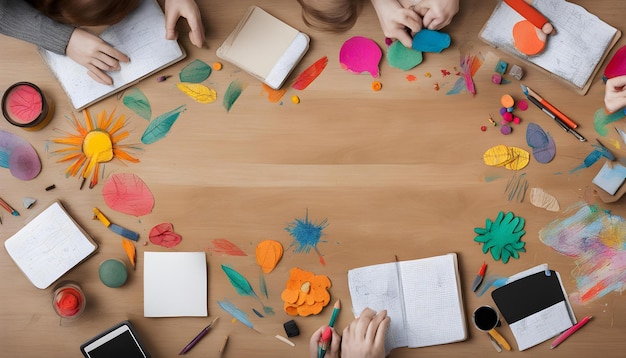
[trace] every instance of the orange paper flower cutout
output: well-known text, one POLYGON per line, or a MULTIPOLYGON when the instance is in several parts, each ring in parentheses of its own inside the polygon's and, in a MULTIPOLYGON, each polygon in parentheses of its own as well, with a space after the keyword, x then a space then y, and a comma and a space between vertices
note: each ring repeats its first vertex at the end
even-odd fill
POLYGON ((299 268, 292 268, 290 271, 290 277, 286 284, 286 289, 282 292, 281 297, 284 302, 284 309, 286 313, 292 316, 300 315, 301 316, 307 316, 320 313, 323 308, 330 302, 330 295, 327 289, 331 287, 331 283, 328 277, 324 275, 316 275, 311 272, 305 271, 299 268))

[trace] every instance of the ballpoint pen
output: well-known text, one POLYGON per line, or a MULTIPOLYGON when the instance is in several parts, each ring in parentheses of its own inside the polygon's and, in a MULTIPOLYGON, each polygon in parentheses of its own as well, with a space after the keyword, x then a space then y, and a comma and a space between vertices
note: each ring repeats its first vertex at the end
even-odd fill
POLYGON ((528 92, 528 87, 521 85, 524 93, 530 102, 536 106, 543 112, 550 117, 565 131, 575 136, 578 140, 582 142, 586 141, 586 138, 565 123, 555 114, 551 110, 545 106, 536 98, 528 92))
POLYGON ((180 351, 179 355, 182 355, 186 353, 197 344, 199 340, 205 336, 219 318, 219 316, 218 316, 211 321, 195 338, 180 351))

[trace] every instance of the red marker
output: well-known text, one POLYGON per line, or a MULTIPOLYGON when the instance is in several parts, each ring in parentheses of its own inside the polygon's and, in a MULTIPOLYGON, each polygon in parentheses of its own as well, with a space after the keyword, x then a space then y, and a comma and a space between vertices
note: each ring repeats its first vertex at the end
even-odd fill
POLYGON ((487 266, 486 262, 484 262, 481 267, 473 283, 472 287, 472 291, 475 292, 480 284, 481 284, 484 277, 487 266))

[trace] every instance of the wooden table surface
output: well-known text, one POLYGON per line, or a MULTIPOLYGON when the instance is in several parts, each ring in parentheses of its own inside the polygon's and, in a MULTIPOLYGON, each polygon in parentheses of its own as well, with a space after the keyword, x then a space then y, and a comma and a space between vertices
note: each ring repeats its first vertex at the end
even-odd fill
MULTIPOLYGON (((590 183, 601 164, 568 175, 591 151, 597 135, 593 126, 593 113, 603 106, 604 87, 598 74, 586 96, 580 96, 561 83, 526 65, 524 81, 580 123, 580 132, 591 141, 582 144, 560 129, 535 107, 520 113, 522 122, 509 137, 502 135, 486 121, 489 114, 498 115, 500 97, 507 93, 522 99, 518 81, 498 86, 490 82, 495 62, 500 58, 512 64, 524 64, 483 44, 477 35, 497 2, 493 1, 461 0, 461 10, 447 29, 454 43, 441 54, 426 54, 424 63, 407 72, 391 68, 385 60, 380 63, 382 91, 371 91, 372 76, 351 74, 340 67, 338 56, 342 43, 352 36, 367 36, 386 48, 374 9, 367 3, 353 29, 340 35, 309 30, 302 22, 298 3, 272 0, 224 2, 199 0, 207 35, 207 48, 197 49, 187 40, 185 26, 181 26, 181 41, 189 57, 159 74, 175 76, 160 84, 153 75, 136 86, 148 97, 154 114, 164 113, 183 104, 188 107, 165 138, 151 145, 141 145, 140 137, 149 122, 133 113, 114 96, 89 108, 92 114, 115 108, 129 118, 127 143, 138 143, 140 164, 113 162, 105 164, 103 177, 95 188, 79 190, 80 179, 64 176, 66 164, 56 162, 51 140, 72 129, 66 118, 74 112, 62 90, 30 44, 2 36, 0 89, 19 81, 36 82, 57 106, 53 122, 42 130, 29 133, 0 120, 0 128, 27 139, 39 153, 43 170, 33 181, 18 181, 5 168, 0 173, 0 197, 23 211, 18 218, 3 212, 0 239, 8 238, 49 202, 60 199, 79 223, 98 241, 100 248, 96 254, 63 277, 78 282, 87 294, 87 311, 76 321, 60 323, 51 306, 51 288, 39 291, 23 275, 4 250, 0 252, 0 349, 5 357, 80 357, 79 344, 122 320, 131 319, 154 357, 173 357, 208 322, 209 318, 143 318, 143 251, 207 251, 209 316, 222 316, 217 325, 188 355, 192 357, 216 357, 225 335, 231 337, 223 357, 306 357, 311 333, 329 321, 332 303, 340 298, 344 307, 335 325, 341 330, 353 320, 347 281, 347 269, 399 259, 406 260, 454 252, 458 253, 469 338, 461 343, 417 349, 396 349, 391 357, 498 356, 485 335, 471 325, 471 311, 482 304, 494 304, 489 294, 478 298, 469 288, 479 267, 486 259, 489 274, 507 276, 545 262, 561 273, 566 291, 575 293, 574 258, 563 256, 539 241, 537 232, 556 219, 566 217, 565 209, 584 200, 624 217, 626 210, 621 202, 603 205, 590 183), (304 91, 288 89, 281 103, 271 103, 257 80, 227 63, 207 81, 222 96, 233 79, 244 83, 244 91, 228 113, 219 101, 212 104, 198 104, 176 89, 176 76, 184 66, 196 58, 211 64, 218 59, 215 52, 249 6, 255 4, 311 36, 311 48, 293 73, 297 74, 318 59, 327 55, 330 63, 319 78, 304 91), (293 318, 283 312, 280 295, 293 266, 330 276, 331 304, 317 316, 295 317, 301 333, 294 349, 273 337, 285 333, 281 324, 293 318), (281 263, 267 278, 270 297, 266 301, 278 314, 258 319, 249 310, 257 305, 252 299, 238 296, 219 266, 230 265, 256 284, 259 270, 253 256, 257 242, 267 239, 279 240, 286 249, 281 263), (494 219, 499 211, 511 211, 526 220, 526 253, 506 264, 484 255, 474 239, 474 227, 483 227, 486 218, 494 219), (555 159, 546 165, 533 161, 520 172, 486 166, 481 159, 486 149, 499 144, 526 148, 525 123, 537 122, 553 136, 558 147, 555 159), (92 218, 91 207, 103 208, 111 221, 140 233, 137 268, 122 288, 107 288, 98 280, 98 264, 108 258, 126 259, 116 236, 92 218), (134 173, 143 179, 155 196, 153 213, 137 218, 108 209, 100 192, 106 178, 115 173, 134 173), (323 266, 314 252, 295 254, 286 225, 307 216, 313 223, 328 222, 318 247, 327 265, 323 266), (477 94, 445 95, 456 79, 460 50, 468 45, 488 59, 475 77, 477 94), (528 194, 523 202, 506 199, 505 188, 509 179, 524 172, 530 187, 542 188, 557 198, 562 211, 554 213, 530 205, 528 194), (146 243, 151 227, 169 221, 183 238, 179 245, 169 249, 146 243), (234 321, 216 303, 227 298, 248 312, 259 334, 234 321), (219 255, 208 250, 215 239, 226 239, 243 249, 249 256, 219 255), (30 211, 21 207, 23 196, 38 199, 30 211), (302 101, 296 105, 289 98, 296 93, 302 101), (418 79, 410 83, 405 77, 410 73, 418 79), (443 78, 442 68, 453 73, 443 78), (55 183, 55 190, 43 189, 55 183)), ((557 349, 550 350, 548 341, 527 351, 526 356, 620 357, 626 348, 626 303, 619 293, 612 293, 585 304, 572 306, 578 319, 593 314, 593 322, 557 349)), ((574 1, 622 31, 626 1, 574 1)), ((505 323, 499 332, 514 343, 510 329, 505 323)), ((624 156, 624 149, 610 148, 618 156, 624 156)), ((621 39, 611 53, 626 43, 621 39)))

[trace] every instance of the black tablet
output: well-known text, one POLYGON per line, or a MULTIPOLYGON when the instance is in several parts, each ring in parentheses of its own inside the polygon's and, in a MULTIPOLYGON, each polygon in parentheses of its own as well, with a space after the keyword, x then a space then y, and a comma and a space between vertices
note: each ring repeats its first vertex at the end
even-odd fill
POLYGON ((85 358, 109 358, 113 357, 136 358, 150 358, 150 355, 141 343, 138 336, 129 321, 123 321, 84 343, 79 347, 85 358))

